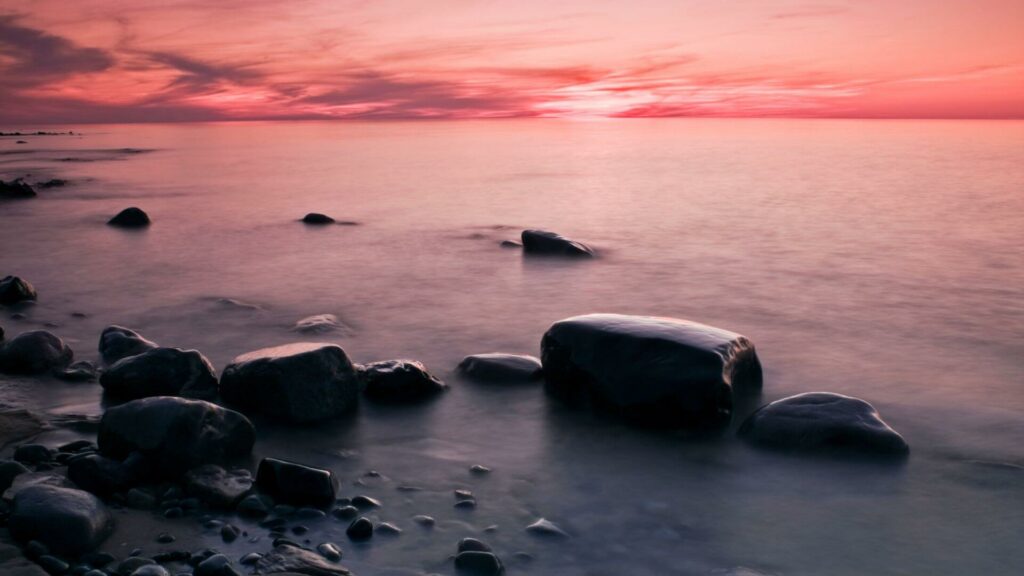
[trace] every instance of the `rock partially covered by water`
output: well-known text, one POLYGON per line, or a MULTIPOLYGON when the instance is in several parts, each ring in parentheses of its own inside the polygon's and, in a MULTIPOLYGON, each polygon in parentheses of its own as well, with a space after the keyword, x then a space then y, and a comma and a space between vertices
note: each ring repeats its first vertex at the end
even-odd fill
POLYGON ((406 403, 422 401, 446 390, 447 385, 429 373, 421 362, 409 360, 388 360, 361 365, 359 371, 365 388, 364 392, 368 399, 379 402, 396 403, 406 403))
POLYGON ((37 292, 31 283, 17 276, 9 276, 0 279, 0 304, 9 305, 27 301, 33 301, 37 299, 37 292))
POLYGON ((335 219, 324 214, 318 213, 308 213, 303 217, 302 222, 306 224, 320 225, 335 224, 335 219))
POLYGON ((198 498, 212 507, 223 509, 231 509, 251 491, 253 484, 252 474, 247 470, 241 469, 229 471, 215 464, 207 464, 191 470, 185 475, 185 484, 187 493, 198 498))
POLYGON ((142 209, 135 207, 129 207, 120 212, 108 221, 108 225, 114 226, 131 228, 148 226, 151 222, 149 217, 142 209))
POLYGON ((93 453, 72 457, 68 463, 68 478, 79 487, 87 491, 102 497, 106 497, 114 493, 127 490, 138 484, 145 478, 148 471, 142 458, 138 456, 130 457, 123 462, 93 453))
POLYGON ((35 190, 28 184, 23 182, 21 177, 8 182, 0 179, 0 198, 11 199, 31 198, 37 196, 35 190))
POLYGON ((73 357, 73 352, 60 338, 47 331, 30 331, 19 335, 4 344, 0 349, 0 371, 18 374, 38 374, 62 369, 69 365, 73 357))
POLYGON ((127 328, 115 325, 111 325, 104 329, 100 337, 98 349, 104 362, 112 364, 124 358, 137 355, 152 349, 157 348, 157 344, 144 338, 136 332, 127 328))
POLYGON ((755 446, 797 452, 853 453, 866 455, 905 456, 910 450, 903 437, 884 422, 871 404, 860 399, 833 393, 811 392, 780 399, 762 407, 750 416, 739 429, 739 435, 755 446))
POLYGON ((268 574, 318 576, 342 576, 350 574, 349 570, 344 567, 325 559, 315 552, 301 548, 290 543, 283 543, 276 546, 273 551, 259 559, 255 564, 254 574, 268 574))
POLYGON ((504 572, 504 568, 498 557, 491 552, 487 551, 481 551, 471 550, 458 553, 455 558, 455 565, 456 569, 459 573, 473 576, 498 576, 504 572))
POLYGON ((577 257, 593 257, 595 254, 592 248, 582 243, 570 239, 553 232, 541 230, 524 230, 521 235, 522 244, 524 252, 530 254, 555 255, 577 257))
POLYGON ((250 455, 255 439, 255 429, 249 420, 241 414, 204 401, 169 397, 154 397, 129 402, 107 410, 101 419, 98 435, 98 444, 101 454, 121 461, 134 452, 143 454, 162 476, 177 477, 191 469, 204 464, 220 464, 250 455))
POLYGON ((300 319, 293 327, 293 331, 309 334, 323 333, 330 332, 342 329, 343 325, 334 314, 320 314, 300 319))
POLYGON ((237 357, 223 372, 221 380, 221 395, 225 401, 244 410, 252 410, 283 421, 295 423, 309 423, 339 416, 353 409, 358 401, 359 379, 354 366, 342 348, 336 345, 315 343, 299 343, 259 350, 237 357))
POLYGON ((334 503, 338 486, 338 481, 331 471, 271 458, 264 458, 260 463, 257 471, 256 484, 260 491, 273 497, 276 502, 297 506, 327 507, 334 503))
POLYGON ((80 490, 42 485, 26 487, 18 492, 14 500, 8 524, 12 536, 18 541, 25 542, 36 540, 44 544, 54 553, 74 557, 91 551, 98 547, 113 530, 113 519, 102 502, 91 494, 80 490))
POLYGON ((571 403, 586 403, 613 411, 640 425, 703 430, 720 429, 730 421, 735 393, 761 389, 762 371, 753 344, 739 334, 685 320, 612 314, 594 314, 570 318, 556 323, 544 334, 541 345, 546 390, 553 396, 571 403))
POLYGON ((101 375, 100 382, 106 392, 115 397, 127 399, 135 399, 156 396, 180 396, 189 398, 212 399, 216 397, 218 392, 217 379, 212 365, 207 358, 195 350, 184 350, 176 348, 154 348, 140 354, 121 359, 101 375))
POLYGON ((466 356, 458 366, 458 370, 464 375, 472 379, 487 382, 503 383, 514 382, 533 382, 542 379, 542 365, 539 359, 532 356, 498 353, 490 353, 466 356))

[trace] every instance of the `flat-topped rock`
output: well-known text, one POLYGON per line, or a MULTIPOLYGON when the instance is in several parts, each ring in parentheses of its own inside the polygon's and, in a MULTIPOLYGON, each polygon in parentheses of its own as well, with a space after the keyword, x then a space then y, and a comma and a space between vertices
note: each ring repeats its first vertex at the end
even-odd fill
POLYGON ((135 228, 148 226, 151 222, 148 214, 138 207, 130 207, 121 211, 107 222, 108 225, 127 228, 135 228))
POLYGON ((864 400, 839 394, 823 392, 811 392, 780 399, 762 407, 747 418, 738 431, 739 436, 758 447, 797 452, 846 453, 902 457, 908 454, 909 448, 902 436, 885 423, 872 405, 864 400))
POLYGON ((37 292, 31 283, 17 276, 9 276, 0 279, 0 304, 5 305, 9 305, 27 301, 35 301, 37 298, 37 292))
POLYGON ((615 412, 640 425, 703 430, 721 429, 730 421, 735 394, 761 389, 762 371, 753 344, 743 336, 726 330, 680 319, 609 314, 590 314, 556 322, 544 335, 541 345, 545 387, 550 395, 572 404, 588 404, 615 412))
POLYGON ((46 545, 52 552, 73 557, 95 550, 113 531, 113 519, 102 502, 91 494, 80 490, 43 485, 34 485, 21 490, 14 498, 8 525, 12 536, 21 543, 36 540, 46 545))
POLYGON ((338 481, 331 471, 307 466, 273 458, 264 458, 258 466, 256 484, 260 491, 273 497, 276 502, 297 506, 327 507, 334 503, 338 486, 338 481))
POLYGON ((465 376, 472 379, 487 382, 503 383, 512 382, 530 382, 542 380, 542 362, 534 356, 499 353, 487 353, 467 356, 458 364, 458 370, 465 376))
POLYGON ((254 351, 238 357, 223 370, 220 389, 222 397, 226 402, 243 410, 257 412, 279 420, 295 423, 309 423, 337 417, 350 411, 356 406, 360 384, 355 368, 342 348, 336 345, 320 343, 297 343, 254 351))
POLYGON ((215 464, 207 464, 191 470, 185 475, 185 484, 187 493, 198 498, 212 507, 223 509, 232 509, 250 492, 253 486, 253 479, 251 473, 246 469, 227 470, 215 464))
POLYGON ((47 331, 40 330, 22 333, 0 346, 0 371, 17 374, 40 374, 62 369, 68 366, 73 358, 73 352, 59 337, 47 331))
POLYGON ((359 373, 362 380, 366 397, 376 402, 397 403, 408 403, 426 400, 448 389, 446 384, 428 372, 421 362, 410 360, 388 360, 359 365, 359 373))
POLYGON ((146 339, 136 332, 127 328, 115 325, 111 325, 104 329, 100 337, 98 349, 104 362, 108 364, 112 364, 124 358, 137 355, 158 347, 156 343, 146 339))
POLYGON ((524 254, 552 255, 589 258, 595 256, 594 250, 583 243, 575 241, 553 232, 542 230, 524 230, 521 235, 524 254))
POLYGON ((100 383, 106 392, 115 397, 126 399, 135 399, 156 396, 179 396, 189 398, 214 399, 218 392, 217 378, 212 365, 208 359, 196 350, 184 350, 177 348, 155 348, 119 360, 101 375, 100 383))

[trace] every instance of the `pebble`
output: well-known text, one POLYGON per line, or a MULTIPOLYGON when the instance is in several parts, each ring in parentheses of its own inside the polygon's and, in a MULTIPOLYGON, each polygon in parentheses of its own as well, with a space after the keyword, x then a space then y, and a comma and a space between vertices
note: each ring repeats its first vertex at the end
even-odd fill
POLYGON ((307 507, 297 509, 295 513, 296 518, 305 519, 316 519, 325 517, 325 513, 321 510, 315 508, 307 507))
POLYGON ((365 540, 371 538, 373 534, 373 523, 364 517, 359 517, 350 524, 346 530, 346 535, 353 540, 365 540))
POLYGON ((338 562, 342 557, 342 551, 337 546, 332 543, 323 543, 317 546, 317 551, 326 559, 333 562, 338 562))
POLYGON ((470 472, 477 475, 484 475, 490 473, 491 469, 485 466, 477 464, 470 467, 470 472))
POLYGON ((413 521, 422 526, 429 528, 433 527, 436 523, 436 521, 433 517, 425 515, 417 515, 413 517, 413 521))
POLYGON ((458 500, 469 500, 474 499, 473 493, 471 491, 463 489, 456 489, 454 492, 455 498, 458 500))
POLYGON ((332 509, 332 515, 336 518, 344 520, 349 520, 357 516, 359 511, 356 507, 349 505, 338 508, 332 509))
POLYGON ((261 554, 253 552, 254 553, 249 553, 243 556, 239 559, 239 563, 245 565, 251 565, 256 563, 262 558, 261 554))
POLYGON ((68 563, 54 556, 48 555, 43 555, 35 560, 38 565, 49 574, 54 575, 64 574, 70 567, 68 563))
POLYGON ((158 536, 156 540, 158 543, 165 544, 171 543, 176 540, 174 536, 168 533, 163 533, 158 536))
POLYGON ((543 518, 538 519, 538 520, 526 527, 526 531, 530 533, 542 536, 550 536, 567 537, 568 535, 565 531, 553 523, 543 518))
POLYGON ((492 548, 485 543, 475 538, 468 537, 463 539, 458 543, 457 550, 459 552, 473 551, 486 552, 491 552, 492 548))
POLYGON ((454 507, 458 509, 463 509, 468 510, 475 509, 476 505, 476 501, 471 499, 467 500, 461 500, 455 503, 454 507))
POLYGON ((240 528, 230 524, 226 524, 221 527, 220 531, 221 539, 226 543, 230 543, 235 541, 239 537, 240 533, 240 528))
POLYGON ((184 515, 184 510, 179 507, 172 507, 164 510, 164 516, 169 519, 180 518, 184 515))
POLYGON ((384 535, 397 535, 401 534, 402 530, 398 527, 391 523, 387 522, 382 522, 376 525, 374 530, 384 535))
POLYGON ((374 508, 381 507, 381 502, 371 497, 363 495, 359 495, 352 498, 351 503, 354 507, 361 509, 374 508))

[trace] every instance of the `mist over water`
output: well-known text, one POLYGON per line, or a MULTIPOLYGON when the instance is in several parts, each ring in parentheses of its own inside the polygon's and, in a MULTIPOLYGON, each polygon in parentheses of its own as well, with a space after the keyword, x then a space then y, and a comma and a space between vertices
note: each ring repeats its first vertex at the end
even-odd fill
MULTIPOLYGON (((450 573, 447 557, 462 536, 485 537, 513 574, 726 574, 742 566, 768 574, 1019 574, 1024 561, 1024 264, 1024 122, 759 120, 692 120, 189 124, 81 126, 82 136, 0 138, 0 177, 67 178, 69 186, 42 190, 35 200, 0 203, 0 273, 24 276, 39 290, 39 302, 17 321, 4 309, 0 322, 8 335, 45 327, 68 341, 79 359, 96 359, 99 332, 110 323, 128 326, 163 345, 200 349, 220 371, 234 356, 257 348, 305 340, 337 341, 357 363, 392 358, 419 359, 452 390, 426 406, 395 408, 364 404, 353 420, 292 430, 257 420, 257 453, 332 468, 343 479, 342 495, 369 494, 385 502, 376 515, 403 528, 403 535, 360 546, 346 542, 340 522, 334 527, 353 571, 365 575, 397 570, 450 573), (497 387, 459 380, 454 368, 464 355, 497 351, 537 355, 541 336, 553 321, 590 311, 677 316, 739 332, 754 341, 766 373, 762 402, 806 391, 835 391, 869 400, 912 447, 908 463, 898 467, 755 452, 732 437, 695 441, 565 410, 545 397, 540 387, 497 387), (498 246, 524 228, 548 228, 595 246, 600 257, 592 261, 537 260, 498 246), (290 330, 303 316, 335 313, 348 330, 310 337, 290 330), (110 216, 133 204, 149 212, 154 224, 142 232, 104 226, 110 216), (538 540, 521 529, 538 517, 549 518, 572 535, 565 541, 538 540), (308 212, 321 212, 359 226, 307 227, 297 221, 308 212), (453 509, 453 488, 473 489, 479 506, 470 512, 453 509), (432 514, 439 525, 429 533, 410 521, 414 514, 432 514), (487 477, 470 476, 472 463, 494 469, 487 477)), ((101 414, 100 386, 0 377, 0 404, 55 413, 101 414)), ((115 548, 133 534, 167 527, 123 524, 105 547, 115 548)), ((229 555, 264 547, 239 542, 229 555)))

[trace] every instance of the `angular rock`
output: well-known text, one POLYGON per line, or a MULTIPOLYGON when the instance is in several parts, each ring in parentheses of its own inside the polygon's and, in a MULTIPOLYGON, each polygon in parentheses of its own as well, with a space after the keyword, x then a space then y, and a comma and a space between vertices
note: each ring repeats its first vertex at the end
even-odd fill
POLYGON ((455 566, 457 571, 462 574, 469 574, 475 576, 497 576, 503 573, 504 569, 502 564, 496 555, 488 551, 464 551, 457 554, 455 558, 455 566))
POLYGON ((310 316, 297 321, 292 330, 298 332, 309 334, 314 334, 330 332, 339 330, 344 327, 334 314, 320 314, 318 315, 310 316))
POLYGON ((242 499, 236 507, 236 511, 239 515, 252 518, 262 518, 268 515, 273 505, 273 500, 267 496, 260 494, 250 494, 242 499))
POLYGON ((251 491, 253 484, 253 479, 249 470, 239 469, 228 471, 216 464, 209 464, 190 470, 185 477, 186 491, 214 508, 229 509, 234 508, 243 497, 251 491))
POLYGON ((738 431, 739 436, 758 447, 798 452, 824 452, 903 457, 908 454, 909 448, 902 436, 886 424, 872 405, 860 399, 833 393, 811 392, 780 399, 762 407, 747 418, 738 431))
POLYGON ((104 329, 100 337, 98 349, 104 362, 108 364, 112 364, 124 358, 137 355, 152 349, 157 348, 157 344, 144 338, 136 332, 130 329, 115 325, 111 325, 104 329))
POLYGON ((0 304, 5 305, 15 304, 26 301, 34 301, 38 298, 36 291, 30 283, 17 276, 6 276, 0 280, 0 304))
POLYGON ((739 334, 685 320, 612 314, 592 314, 566 319, 553 324, 543 337, 541 347, 546 391, 552 396, 572 404, 587 403, 619 414, 636 423, 648 426, 671 427, 700 431, 720 430, 730 421, 735 395, 760 389, 762 377, 761 367, 752 342, 739 334))
POLYGON ((553 255, 590 258, 595 256, 593 249, 586 245, 549 231, 539 230, 523 230, 521 237, 524 253, 543 255, 553 255))
POLYGON ((534 382, 543 379, 542 366, 540 360, 532 356, 498 353, 489 353, 467 356, 458 364, 458 369, 465 377, 485 382, 503 383, 516 382, 534 382))
POLYGON ((565 531, 553 523, 543 518, 538 519, 538 520, 526 527, 526 531, 539 536, 556 537, 567 537, 568 535, 565 531))
POLYGON ((134 452, 143 454, 161 475, 176 477, 195 467, 205 464, 221 464, 250 455, 255 439, 255 431, 251 422, 241 414, 204 401, 169 397, 153 397, 130 402, 108 409, 101 419, 98 435, 98 444, 101 454, 116 459, 124 459, 134 452))
POLYGON ((293 423, 309 423, 337 417, 351 411, 358 401, 359 380, 353 365, 341 347, 329 344, 300 343, 259 350, 240 356, 224 369, 221 380, 221 395, 226 402, 245 410, 258 412, 273 418, 293 423))
POLYGON ((254 574, 299 574, 307 576, 343 576, 349 574, 349 570, 327 560, 314 552, 288 544, 276 545, 273 551, 259 559, 254 566, 254 574))
POLYGON ((359 372, 363 383, 365 396, 371 400, 384 403, 411 403, 425 400, 447 390, 446 384, 428 372, 422 363, 410 360, 389 360, 360 365, 359 372))
POLYGON ((113 519, 101 501, 91 494, 80 490, 41 485, 36 485, 21 490, 14 499, 8 526, 13 537, 20 541, 39 540, 55 553, 73 557, 92 551, 100 545, 113 530, 113 519))
POLYGON ((98 372, 95 366, 90 361, 78 361, 71 364, 63 370, 54 374, 60 379, 71 382, 83 382, 93 380, 97 378, 98 372))
POLYGON ((338 485, 338 481, 331 471, 309 467, 299 464, 271 458, 264 458, 260 463, 257 471, 256 484, 260 491, 270 495, 277 501, 295 506, 327 507, 334 503, 338 485))
POLYGON ((231 561, 224 554, 214 554, 204 560, 197 565, 192 576, 241 576, 239 572, 231 565, 231 561))
POLYGON ((156 348, 119 360, 101 375, 100 383, 106 392, 115 398, 134 399, 156 396, 176 396, 209 400, 216 397, 218 390, 217 379, 212 365, 207 358, 195 350, 184 350, 177 348, 156 348))
POLYGON ((8 182, 0 180, 0 198, 7 199, 16 199, 31 198, 37 196, 35 190, 28 184, 23 182, 21 178, 17 178, 8 182))
POLYGON ((120 212, 108 221, 108 225, 120 227, 131 228, 144 227, 149 225, 151 221, 148 215, 142 209, 135 207, 129 207, 120 212))
POLYGON ((70 364, 73 357, 73 352, 60 338, 49 332, 40 330, 22 333, 9 341, 0 348, 0 371, 15 374, 39 374, 56 370, 61 370, 70 364))
POLYGON ((302 218, 302 222, 306 224, 318 225, 335 224, 335 219, 329 216, 319 213, 308 213, 302 218))

